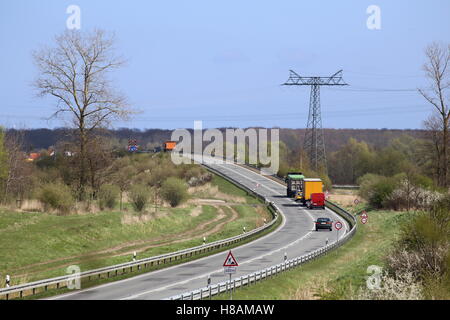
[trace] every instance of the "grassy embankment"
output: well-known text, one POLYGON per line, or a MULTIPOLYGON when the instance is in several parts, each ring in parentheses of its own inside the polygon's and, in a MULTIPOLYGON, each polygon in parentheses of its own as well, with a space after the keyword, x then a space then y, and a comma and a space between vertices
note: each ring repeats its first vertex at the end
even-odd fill
POLYGON ((11 275, 12 285, 66 274, 67 266, 77 264, 84 270, 130 261, 134 250, 138 253, 138 259, 200 245, 206 236, 208 242, 230 237, 241 233, 245 225, 247 231, 262 225, 264 219, 270 220, 270 214, 263 204, 240 189, 216 175, 211 183, 202 187, 192 189, 189 202, 177 208, 162 207, 155 213, 152 208, 148 208, 146 213, 140 216, 128 209, 122 212, 118 210, 63 216, 37 212, 16 212, 8 210, 0 210, 0 276, 2 280, 7 273, 11 275))
MULTIPOLYGON (((354 297, 359 288, 365 284, 368 275, 367 266, 376 265, 383 267, 383 258, 397 236, 400 224, 411 217, 413 213, 386 211, 370 211, 367 224, 361 224, 358 218, 358 230, 355 236, 343 246, 323 257, 292 270, 251 286, 239 289, 233 294, 234 299, 348 299, 354 297)), ((350 198, 351 192, 346 191, 332 194, 330 199, 355 212, 359 212, 365 204, 360 204, 356 206, 352 204, 355 197, 350 198)), ((226 296, 219 296, 219 300, 226 296)))

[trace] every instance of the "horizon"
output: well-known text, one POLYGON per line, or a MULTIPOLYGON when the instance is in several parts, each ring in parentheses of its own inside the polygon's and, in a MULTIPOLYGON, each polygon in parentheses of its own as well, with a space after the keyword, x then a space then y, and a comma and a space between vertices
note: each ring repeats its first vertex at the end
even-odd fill
POLYGON ((191 128, 194 120, 202 120, 206 127, 282 127, 300 129, 306 127, 309 104, 309 88, 283 87, 291 69, 303 76, 329 76, 343 68, 343 78, 350 86, 341 88, 322 88, 321 103, 323 128, 364 128, 421 129, 423 121, 432 113, 432 106, 415 90, 428 84, 421 68, 426 58, 423 50, 431 41, 448 42, 450 2, 443 0, 416 2, 379 0, 376 4, 381 9, 381 28, 373 31, 367 27, 369 1, 328 2, 300 3, 294 0, 276 4, 260 1, 217 3, 202 1, 188 4, 176 1, 164 3, 133 2, 133 5, 103 1, 33 1, 1 1, 0 37, 6 45, 0 54, 0 68, 9 74, 1 78, 0 85, 3 89, 0 116, 0 124, 6 127, 51 128, 59 127, 68 120, 45 120, 55 111, 56 101, 49 98, 37 99, 29 84, 37 75, 30 53, 43 45, 52 46, 54 37, 67 29, 66 23, 70 16, 66 11, 73 3, 80 7, 82 33, 97 28, 116 34, 116 53, 125 57, 129 64, 113 74, 114 85, 126 94, 133 108, 141 112, 128 122, 116 121, 114 127, 175 129, 191 128), (25 21, 38 21, 31 26, 25 21))

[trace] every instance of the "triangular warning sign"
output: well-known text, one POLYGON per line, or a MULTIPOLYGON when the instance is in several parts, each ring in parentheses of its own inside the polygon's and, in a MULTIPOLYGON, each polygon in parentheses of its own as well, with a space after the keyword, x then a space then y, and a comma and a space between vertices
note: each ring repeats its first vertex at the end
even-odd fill
POLYGON ((223 265, 225 267, 237 267, 238 265, 237 261, 236 260, 230 251, 223 265))

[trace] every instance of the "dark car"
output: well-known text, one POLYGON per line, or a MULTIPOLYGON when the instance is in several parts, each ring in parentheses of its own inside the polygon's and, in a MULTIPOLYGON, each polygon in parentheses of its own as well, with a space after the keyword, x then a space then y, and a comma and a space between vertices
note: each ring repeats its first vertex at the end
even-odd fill
POLYGON ((329 229, 329 231, 332 231, 332 220, 329 218, 318 218, 315 223, 315 230, 317 231, 320 229, 329 229))

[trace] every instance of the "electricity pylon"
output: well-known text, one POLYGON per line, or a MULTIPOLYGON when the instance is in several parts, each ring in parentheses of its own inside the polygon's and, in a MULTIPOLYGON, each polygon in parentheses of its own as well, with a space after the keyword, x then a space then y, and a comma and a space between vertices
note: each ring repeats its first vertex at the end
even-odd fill
POLYGON ((327 168, 324 139, 322 125, 320 103, 320 86, 343 86, 347 85, 342 78, 342 70, 340 70, 331 76, 329 77, 302 77, 290 69, 290 75, 288 80, 282 85, 311 86, 309 110, 309 113, 305 136, 303 149, 309 157, 310 165, 317 171, 322 168, 326 171, 327 168))

